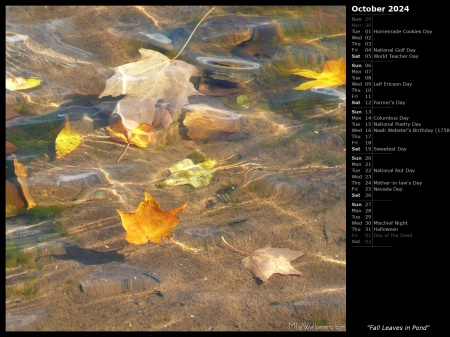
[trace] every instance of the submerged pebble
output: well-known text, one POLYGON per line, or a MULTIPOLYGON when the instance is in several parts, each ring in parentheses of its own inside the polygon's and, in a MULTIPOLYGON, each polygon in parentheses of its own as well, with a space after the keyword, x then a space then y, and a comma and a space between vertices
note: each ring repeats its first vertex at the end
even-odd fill
POLYGON ((105 174, 99 171, 71 172, 66 171, 64 174, 57 174, 47 171, 30 175, 28 178, 30 185, 30 192, 40 205, 59 203, 80 203, 91 200, 97 199, 118 200, 118 196, 105 174))
POLYGON ((169 51, 173 49, 173 41, 165 35, 160 33, 147 33, 141 32, 140 34, 144 35, 148 39, 150 43, 157 47, 162 48, 169 51))
POLYGON ((261 66, 257 63, 240 59, 197 56, 197 61, 204 72, 211 77, 216 79, 239 83, 253 79, 259 72, 261 66))
POLYGON ((185 113, 185 117, 183 123, 187 130, 187 134, 190 139, 198 141, 232 140, 246 138, 247 134, 243 130, 243 125, 242 116, 230 111, 215 108, 205 104, 190 104, 183 107, 185 113))

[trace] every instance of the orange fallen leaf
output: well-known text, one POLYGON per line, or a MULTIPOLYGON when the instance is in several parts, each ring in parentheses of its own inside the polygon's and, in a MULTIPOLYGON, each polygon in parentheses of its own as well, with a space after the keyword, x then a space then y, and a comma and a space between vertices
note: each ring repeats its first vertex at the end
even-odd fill
POLYGON ((306 82, 293 89, 296 90, 306 90, 314 88, 328 88, 332 87, 335 88, 341 85, 346 83, 346 60, 342 57, 338 60, 329 60, 325 62, 323 70, 321 74, 311 70, 301 70, 295 73, 294 74, 309 78, 312 78, 316 80, 306 82))
POLYGON ((17 179, 22 189, 22 192, 24 197, 27 204, 27 209, 29 209, 35 206, 36 206, 36 204, 33 199, 30 195, 28 191, 28 186, 26 181, 27 173, 26 168, 19 162, 14 154, 12 154, 12 157, 14 161, 15 173, 17 177, 17 179))
POLYGON ((111 137, 116 140, 122 142, 138 146, 139 147, 146 147, 150 144, 155 144, 156 134, 154 131, 154 127, 144 123, 143 123, 134 129, 128 132, 120 132, 123 131, 119 129, 117 130, 112 127, 107 127, 111 137))
POLYGON ((135 212, 129 213, 119 210, 117 210, 122 220, 122 225, 127 232, 126 240, 130 243, 137 244, 144 244, 150 241, 154 243, 162 243, 163 238, 170 238, 173 236, 172 229, 178 225, 179 219, 175 216, 187 207, 187 203, 178 208, 166 211, 161 208, 159 204, 148 192, 144 191, 145 199, 139 205, 135 212))
POLYGON ((5 189, 6 207, 6 218, 14 216, 18 214, 20 210, 25 208, 26 206, 24 201, 20 196, 19 190, 15 184, 7 180, 6 181, 5 189))
POLYGON ((28 191, 28 187, 26 179, 27 175, 26 169, 16 158, 15 154, 11 154, 11 158, 13 159, 13 164, 14 168, 13 173, 11 172, 12 168, 8 162, 10 162, 8 159, 6 167, 9 173, 7 174, 6 187, 6 217, 9 217, 17 215, 21 209, 29 209, 37 205, 36 204, 33 199, 30 195, 28 191))

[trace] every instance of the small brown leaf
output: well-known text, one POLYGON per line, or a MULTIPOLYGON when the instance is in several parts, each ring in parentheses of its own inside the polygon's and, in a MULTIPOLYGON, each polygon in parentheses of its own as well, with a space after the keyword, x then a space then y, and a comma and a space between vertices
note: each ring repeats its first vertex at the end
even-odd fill
POLYGON ((242 261, 243 266, 247 269, 257 278, 264 282, 265 282, 275 273, 286 275, 303 275, 302 273, 293 267, 289 262, 305 254, 301 251, 297 251, 286 248, 276 248, 266 247, 268 248, 259 249, 255 251, 250 255, 244 258, 242 261))
POLYGON ((10 155, 10 154, 15 152, 16 150, 17 152, 17 147, 13 144, 7 141, 6 142, 6 155, 10 155))

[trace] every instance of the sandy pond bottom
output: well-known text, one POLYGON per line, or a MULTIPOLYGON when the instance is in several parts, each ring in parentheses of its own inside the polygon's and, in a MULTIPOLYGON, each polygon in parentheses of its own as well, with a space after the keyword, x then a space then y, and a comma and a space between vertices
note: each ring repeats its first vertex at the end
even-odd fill
MULTIPOLYGON (((263 85, 264 81, 247 83, 252 105, 249 109, 237 109, 235 96, 192 98, 192 104, 205 102, 241 114, 246 138, 197 143, 172 130, 170 143, 148 148, 130 147, 120 162, 116 162, 126 145, 114 141, 103 127, 92 126, 89 118, 73 120, 72 127, 84 137, 81 145, 68 156, 58 160, 50 160, 44 153, 17 155, 28 170, 27 180, 31 194, 39 206, 46 207, 62 204, 66 209, 52 219, 32 222, 20 215, 6 219, 6 241, 23 247, 31 258, 31 266, 6 269, 6 330, 73 331, 215 331, 306 330, 310 329, 344 331, 346 323, 346 297, 345 162, 345 104, 333 97, 329 107, 318 103, 330 98, 323 95, 288 91, 285 98, 308 103, 288 106, 286 114, 252 104, 267 95, 260 90, 268 88, 277 95, 300 84, 287 75, 275 85, 263 85), (127 242, 117 209, 132 213, 144 198, 145 189, 167 210, 189 204, 178 216, 180 221, 173 231, 176 243, 134 245, 127 242), (265 283, 258 282, 240 263, 244 256, 227 248, 220 239, 222 235, 235 247, 249 253, 268 246, 304 251, 304 255, 290 262, 303 276, 272 275, 265 283), (167 176, 167 169, 198 150, 221 163, 208 185, 195 188, 189 185, 159 187, 155 184, 167 176), (306 115, 293 120, 291 111, 309 108, 306 115), (339 158, 338 162, 327 162, 324 158, 339 158)), ((42 76, 46 84, 28 94, 35 101, 42 97, 75 110, 97 108, 106 102, 97 99, 112 72, 110 68, 137 60, 139 45, 112 33, 110 27, 127 33, 147 26, 150 34, 156 32, 148 17, 133 7, 110 7, 75 8, 38 6, 30 9, 8 8, 7 27, 11 32, 29 36, 29 40, 21 46, 14 44, 8 52, 15 58, 15 68, 7 68, 17 76, 42 76), (49 50, 59 51, 50 60, 46 56, 49 50)), ((209 8, 183 7, 192 25, 182 28, 182 21, 170 6, 148 9, 163 28, 184 30, 176 44, 181 47, 195 24, 209 8)), ((211 43, 203 55, 233 57, 229 50, 252 36, 234 34, 231 38, 211 43), (225 41, 231 45, 219 49, 225 41)), ((342 40, 324 39, 304 49, 329 52, 336 45, 345 46, 342 40)), ((244 18, 265 24, 270 13, 245 13, 249 8, 238 8, 244 18)), ((9 92, 9 99, 14 103, 7 106, 7 118, 19 115, 14 108, 21 97, 9 92)), ((200 29, 189 46, 197 54, 202 36, 200 29)), ((311 29, 316 30, 335 22, 323 14, 324 21, 311 29)), ((338 58, 338 48, 316 59, 338 58)), ((229 16, 236 21, 235 14, 218 9, 215 17, 229 16)), ((320 35, 340 33, 334 26, 320 35)), ((345 21, 341 16, 335 26, 342 28, 345 21)), ((203 31, 202 35, 215 25, 212 20, 203 31)), ((243 55, 247 55, 254 44, 249 44, 243 55)), ((261 63, 272 61, 269 54, 261 63)), ((279 13, 290 13, 292 9, 287 8, 279 13)))
MULTIPOLYGON (((64 331, 105 330, 109 331, 186 330, 291 330, 294 324, 300 329, 310 323, 341 329, 345 326, 346 306, 345 198, 338 196, 345 183, 344 168, 306 168, 298 177, 300 184, 281 182, 262 170, 244 171, 234 168, 216 172, 210 185, 196 189, 187 185, 160 189, 152 181, 155 175, 164 176, 164 168, 181 159, 196 146, 188 140, 183 146, 169 147, 162 151, 131 148, 119 164, 114 163, 124 146, 104 145, 112 147, 101 169, 95 164, 82 170, 108 172, 103 179, 89 179, 87 190, 109 189, 118 192, 122 201, 113 194, 81 193, 81 202, 75 203, 52 221, 45 221, 34 227, 21 230, 29 225, 18 217, 8 221, 8 237, 30 243, 28 253, 36 259, 30 268, 7 269, 6 286, 17 287, 32 282, 38 291, 30 297, 12 296, 6 300, 6 330, 60 330, 64 331), (144 188, 166 209, 178 207, 181 200, 189 206, 179 214, 180 223, 174 230, 174 239, 189 249, 173 243, 134 245, 128 243, 116 209, 134 211, 143 197, 144 188), (235 247, 248 252, 268 246, 294 249, 306 253, 290 263, 304 276, 287 276, 275 274, 265 283, 258 282, 241 264, 243 256, 227 248, 219 239, 222 235, 235 247), (53 233, 55 220, 67 230, 65 234, 53 233), (254 175, 260 174, 260 182, 249 189, 247 179, 255 184, 254 175), (223 186, 236 186, 231 192, 223 186), (216 204, 204 206, 212 199, 216 204), (299 189, 301 183, 308 188, 299 189)), ((33 172, 33 176, 58 176, 58 168, 64 167, 64 177, 68 174, 66 161, 77 162, 77 157, 89 145, 86 141, 79 152, 58 162, 44 163, 40 171, 33 172)), ((229 151, 242 154, 242 158, 251 158, 249 141, 245 144, 223 142, 227 145, 226 158, 229 151)), ((214 153, 219 143, 204 146, 205 154, 214 153)), ((42 190, 49 193, 50 187, 42 190)))

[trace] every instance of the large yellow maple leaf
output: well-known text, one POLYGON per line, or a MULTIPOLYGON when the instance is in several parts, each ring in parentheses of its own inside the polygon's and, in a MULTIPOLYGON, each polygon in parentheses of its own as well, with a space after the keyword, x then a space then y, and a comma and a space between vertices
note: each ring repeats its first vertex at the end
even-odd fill
POLYGON ((118 125, 111 125, 110 131, 115 139, 142 147, 146 147, 152 143, 154 127, 161 124, 166 130, 172 122, 178 120, 183 105, 189 104, 189 95, 204 95, 196 90, 193 83, 188 80, 193 76, 202 74, 195 66, 180 60, 172 60, 157 51, 140 48, 141 57, 139 61, 125 64, 114 68, 115 74, 107 80, 105 89, 98 97, 127 95, 116 105, 113 115, 119 115, 121 119, 121 128, 114 128, 118 125))
POLYGON ((170 238, 173 236, 172 229, 178 225, 179 219, 175 216, 187 207, 187 203, 178 208, 166 211, 161 208, 159 204, 148 192, 144 191, 145 199, 139 205, 135 212, 129 213, 119 210, 117 210, 122 220, 122 225, 127 232, 126 240, 130 243, 137 244, 145 244, 149 241, 156 243, 162 243, 164 238, 170 238))
POLYGON ((301 70, 295 73, 294 74, 309 78, 312 78, 316 80, 306 82, 293 89, 298 90, 306 90, 314 88, 335 88, 341 85, 346 83, 346 64, 345 60, 342 56, 339 60, 329 60, 325 62, 324 67, 322 73, 318 73, 314 71, 310 70, 301 70))
POLYGON ((140 61, 128 63, 114 68, 115 74, 107 80, 105 89, 98 97, 127 95, 116 104, 112 115, 119 115, 121 119, 121 125, 114 123, 109 129, 111 136, 117 140, 143 147, 156 143, 155 127, 160 126, 167 130, 170 124, 178 120, 182 112, 181 107, 189 103, 189 95, 204 95, 196 89, 190 80, 191 76, 201 76, 202 72, 195 66, 180 60, 176 60, 182 52, 198 27, 215 7, 212 7, 198 23, 178 54, 172 59, 157 51, 143 48, 139 49, 141 56, 140 61))

